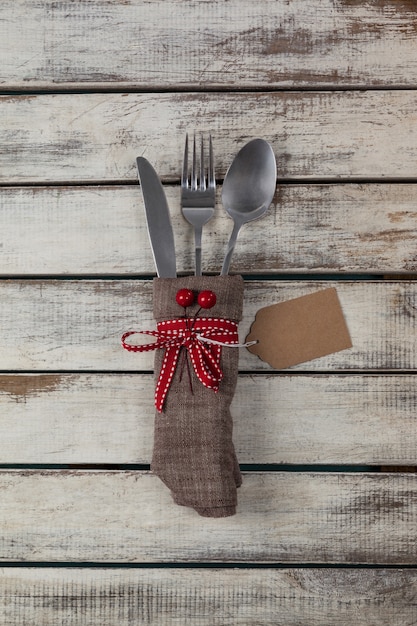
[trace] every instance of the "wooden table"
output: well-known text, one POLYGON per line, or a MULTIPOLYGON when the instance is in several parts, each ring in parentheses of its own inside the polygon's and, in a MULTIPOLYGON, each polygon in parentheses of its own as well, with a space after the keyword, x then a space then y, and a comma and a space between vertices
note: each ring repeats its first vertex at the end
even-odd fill
MULTIPOLYGON (((0 623, 13 626, 242 625, 416 625, 417 561, 416 393, 417 135, 417 5, 414 1, 296 0, 90 0, 86 2, 3 0, 0 7, 1 90, 0 113, 1 240, 0 245, 0 520, 1 536, 0 623), (193 272, 192 232, 179 213, 179 181, 185 132, 212 131, 219 182, 240 146, 253 137, 269 139, 277 156, 279 180, 272 208, 265 219, 242 231, 231 269, 247 278, 242 338, 258 308, 335 285, 353 339, 353 348, 282 371, 274 371, 245 350, 241 352, 239 384, 233 405, 237 453, 245 473, 236 517, 208 520, 173 504, 167 489, 149 472, 153 423, 153 355, 130 355, 120 348, 120 333, 131 327, 153 328, 151 288, 154 273, 135 170, 135 157, 144 154, 155 166, 165 184, 173 219, 180 271, 193 272)), ((220 184, 216 217, 205 229, 204 270, 217 273, 231 225, 221 209, 220 184)))

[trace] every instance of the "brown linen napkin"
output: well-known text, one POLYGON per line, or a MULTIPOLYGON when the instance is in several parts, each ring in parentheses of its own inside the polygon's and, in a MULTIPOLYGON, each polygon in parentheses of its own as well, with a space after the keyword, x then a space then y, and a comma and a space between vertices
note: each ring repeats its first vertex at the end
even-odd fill
MULTIPOLYGON (((232 439, 233 422, 229 409, 237 383, 239 348, 223 347, 220 365, 224 375, 217 393, 202 384, 192 368, 181 367, 183 348, 162 412, 155 412, 154 447, 151 469, 171 490, 174 501, 178 504, 192 507, 203 517, 223 517, 235 514, 237 501, 237 489, 241 484, 241 476, 232 439)), ((243 301, 243 281, 241 276, 231 276, 199 277, 192 276, 181 278, 154 278, 154 316, 157 322, 178 318, 184 315, 184 310, 176 301, 176 295, 179 289, 186 288, 196 292, 211 290, 216 294, 217 300, 213 309, 203 309, 198 313, 198 317, 220 317, 237 322, 241 321, 243 301)), ((165 351, 159 348, 155 354, 155 376, 158 380, 165 351)), ((193 317, 199 308, 197 303, 187 308, 187 316, 193 317)))

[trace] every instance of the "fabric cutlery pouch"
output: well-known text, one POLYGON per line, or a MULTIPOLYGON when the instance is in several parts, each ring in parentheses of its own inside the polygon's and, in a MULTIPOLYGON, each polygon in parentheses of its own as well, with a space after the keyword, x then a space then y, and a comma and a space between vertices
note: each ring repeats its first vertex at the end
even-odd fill
POLYGON ((156 412, 154 430, 154 445, 151 469, 169 488, 176 503, 194 508, 200 515, 208 517, 225 517, 235 514, 237 502, 237 488, 241 483, 241 476, 232 438, 233 425, 230 407, 237 381, 239 351, 238 347, 219 346, 228 337, 213 333, 221 342, 211 343, 204 340, 211 335, 200 328, 222 320, 232 322, 236 328, 242 316, 243 298, 243 280, 241 276, 191 276, 182 278, 154 278, 153 307, 156 323, 169 322, 164 327, 169 328, 177 323, 169 320, 186 319, 186 324, 191 334, 191 343, 180 347, 174 367, 167 363, 167 347, 155 350, 155 375, 157 392, 168 366, 171 377, 161 411, 156 412), (201 346, 217 355, 222 377, 217 391, 205 386, 196 374, 198 352, 201 346), (200 308, 197 302, 198 293, 210 289, 216 296, 216 304, 210 309, 200 308), (195 302, 185 309, 176 302, 176 293, 185 288, 194 292, 195 302), (200 347, 195 348, 195 342, 201 340, 200 347))

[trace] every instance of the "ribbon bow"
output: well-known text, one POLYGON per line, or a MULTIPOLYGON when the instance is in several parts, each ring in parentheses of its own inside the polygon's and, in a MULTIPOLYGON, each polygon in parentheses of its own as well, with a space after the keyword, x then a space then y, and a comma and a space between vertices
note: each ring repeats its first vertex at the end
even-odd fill
POLYGON ((165 399, 175 372, 181 348, 184 347, 188 352, 195 372, 198 378, 204 386, 217 392, 223 376, 220 366, 221 346, 240 347, 238 340, 237 323, 223 318, 180 318, 158 322, 156 331, 128 331, 121 338, 123 348, 129 351, 142 352, 165 348, 165 353, 155 392, 155 405, 158 411, 162 411, 165 399), (155 342, 143 345, 134 345, 127 343, 126 339, 135 334, 143 334, 157 337, 155 342))

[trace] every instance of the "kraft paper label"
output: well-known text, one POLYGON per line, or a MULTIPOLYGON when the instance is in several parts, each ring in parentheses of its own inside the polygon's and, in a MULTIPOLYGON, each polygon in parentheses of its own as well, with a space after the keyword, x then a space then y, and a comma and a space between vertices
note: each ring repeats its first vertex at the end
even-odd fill
POLYGON ((248 347, 249 351, 255 354, 268 363, 275 369, 283 369, 352 347, 351 339, 337 293, 336 288, 328 288, 311 294, 262 308, 257 313, 248 335, 245 341, 258 341, 255 345, 248 347))

